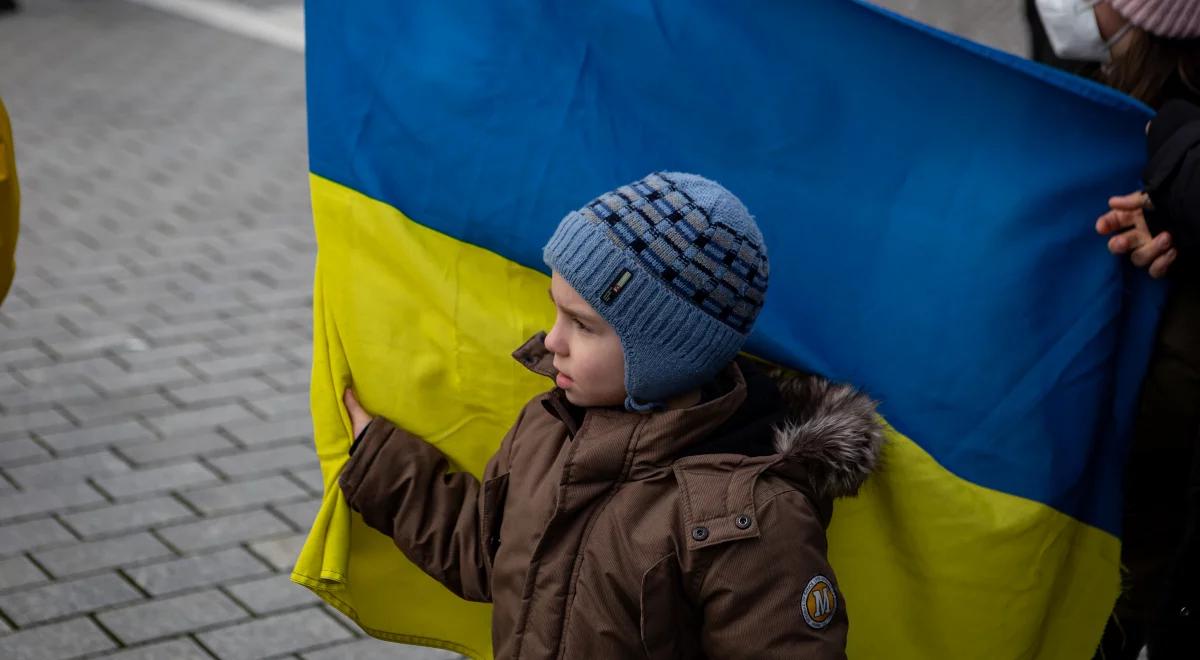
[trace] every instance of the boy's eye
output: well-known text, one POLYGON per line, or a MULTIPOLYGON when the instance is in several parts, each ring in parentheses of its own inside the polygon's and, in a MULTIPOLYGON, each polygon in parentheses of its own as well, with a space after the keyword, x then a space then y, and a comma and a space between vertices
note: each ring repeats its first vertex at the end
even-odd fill
POLYGON ((572 319, 575 326, 581 330, 586 332, 590 332, 590 330, 587 326, 582 323, 577 319, 572 319))

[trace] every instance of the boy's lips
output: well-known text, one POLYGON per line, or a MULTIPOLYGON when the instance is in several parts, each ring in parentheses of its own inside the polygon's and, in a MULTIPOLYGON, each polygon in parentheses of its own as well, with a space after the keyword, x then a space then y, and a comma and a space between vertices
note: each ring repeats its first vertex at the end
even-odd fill
POLYGON ((560 388, 564 389, 568 389, 573 384, 573 380, 568 376, 560 372, 556 377, 556 383, 560 388))

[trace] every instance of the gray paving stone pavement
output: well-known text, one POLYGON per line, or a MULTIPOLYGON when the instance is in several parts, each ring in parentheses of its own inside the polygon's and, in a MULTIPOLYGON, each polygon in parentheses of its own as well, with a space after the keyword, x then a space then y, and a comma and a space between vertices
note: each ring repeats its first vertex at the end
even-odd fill
POLYGON ((54 487, 4 493, 0 495, 0 521, 50 513, 102 503, 105 499, 95 488, 85 482, 54 487))
POLYGON ((0 591, 6 591, 10 589, 43 583, 48 579, 45 573, 26 557, 19 555, 0 561, 0 591))
POLYGON ((201 550, 238 544, 243 544, 266 537, 280 536, 291 532, 290 527, 267 510, 254 510, 241 513, 223 516, 206 518, 200 521, 161 529, 157 535, 181 552, 195 552, 201 550))
POLYGON ((179 437, 117 448, 116 452, 137 466, 161 464, 176 459, 182 459, 219 454, 236 454, 240 448, 227 437, 219 433, 210 431, 195 435, 184 435, 179 437))
POLYGON ((212 656, 191 639, 184 638, 158 643, 152 643, 115 653, 104 655, 109 660, 211 660, 212 656))
POLYGON ((128 532, 140 529, 160 527, 165 524, 191 520, 196 517, 192 510, 174 497, 166 495, 83 511, 59 516, 63 523, 78 535, 85 539, 128 532))
POLYGON ((288 536, 251 543, 249 547, 255 553, 277 569, 282 570, 289 569, 302 548, 306 535, 302 533, 288 536))
POLYGON ((127 498, 172 491, 179 488, 210 484, 218 481, 219 477, 214 471, 198 461, 191 461, 159 467, 145 468, 139 471, 114 476, 94 477, 92 481, 101 490, 113 498, 127 498))
POLYGON ((125 580, 115 573, 105 573, 84 578, 56 582, 36 588, 0 595, 0 609, 11 621, 23 626, 95 610, 108 606, 140 600, 144 597, 125 580))
POLYGON ((29 488, 79 481, 90 475, 107 475, 129 471, 129 465, 109 449, 13 467, 7 470, 7 477, 20 487, 29 488))
POLYGON ((282 652, 291 653, 352 638, 351 634, 331 615, 316 609, 309 608, 294 612, 270 615, 213 632, 203 633, 196 637, 223 660, 251 660, 282 652))
POLYGON ((249 613, 223 593, 215 589, 178 596, 169 597, 101 613, 96 618, 123 643, 131 644, 178 634, 195 632, 246 619, 249 613))
POLYGON ((25 552, 47 546, 64 544, 75 540, 74 536, 58 522, 51 518, 41 518, 39 519, 0 526, 0 557, 25 552))
POLYGON ((67 621, 23 629, 0 637, 0 657, 18 660, 59 660, 67 658, 75 658, 115 648, 116 644, 97 624, 88 618, 81 617, 67 621))
POLYGON ((306 590, 298 590, 286 575, 279 574, 269 576, 229 586, 226 591, 248 609, 259 616, 318 602, 317 596, 306 590))
MULTIPOLYGON (((167 660, 293 657, 312 652, 323 658, 425 658, 454 656, 372 639, 286 576, 316 511, 322 482, 312 445, 307 395, 311 338, 311 281, 315 252, 308 199, 302 54, 121 0, 35 0, 0 21, 0 90, 14 122, 24 202, 16 281, 0 312, 0 658, 167 660)), ((242 0, 257 11, 299 10, 300 0, 242 0)))
POLYGON ((317 498, 286 504, 273 506, 274 510, 292 524, 298 530, 306 530, 318 512, 321 500, 317 498))
MULTIPOLYGON (((375 641, 286 576, 318 507, 323 481, 312 450, 308 402, 312 266, 316 255, 308 199, 302 54, 284 44, 254 37, 254 30, 224 31, 125 0, 25 0, 22 13, 0 17, 0 92, 12 116, 24 202, 16 281, 0 312, 0 659, 230 660, 283 657, 317 660, 448 659, 456 654, 375 641)), ((884 0, 893 8, 1018 53, 1023 47, 1019 0, 884 0)), ((227 0, 287 20, 299 12, 302 0, 227 0)))
MULTIPOLYGON (((125 572, 138 586, 153 596, 168 594, 188 589, 220 584, 246 578, 270 573, 273 569, 249 552, 239 547, 235 547, 206 554, 194 555, 131 569, 125 572)), ((291 589, 298 592, 302 590, 291 589)))
MULTIPOLYGON (((316 651, 305 653, 301 656, 303 660, 389 660, 395 656, 388 655, 388 649, 368 640, 359 640, 316 651)), ((461 657, 456 654, 448 651, 428 648, 414 650, 410 656, 411 660, 451 660, 461 657)))
POLYGON ((73 576, 104 568, 118 567, 171 556, 171 550, 149 532, 139 532, 96 541, 78 542, 31 553, 32 558, 52 575, 58 578, 73 576))
POLYGON ((268 476, 259 478, 217 485, 185 491, 181 495, 189 504, 206 514, 214 514, 263 506, 265 504, 290 501, 304 498, 307 492, 293 481, 284 476, 268 476))

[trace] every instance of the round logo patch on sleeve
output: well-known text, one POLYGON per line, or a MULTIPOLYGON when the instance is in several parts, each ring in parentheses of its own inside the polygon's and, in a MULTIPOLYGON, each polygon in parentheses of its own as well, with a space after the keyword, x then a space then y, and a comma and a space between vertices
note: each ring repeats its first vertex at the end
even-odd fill
POLYGON ((802 601, 803 605, 803 615, 806 622, 812 629, 821 629, 827 626, 832 620, 837 609, 837 594, 829 579, 822 575, 816 575, 808 584, 803 593, 802 601))

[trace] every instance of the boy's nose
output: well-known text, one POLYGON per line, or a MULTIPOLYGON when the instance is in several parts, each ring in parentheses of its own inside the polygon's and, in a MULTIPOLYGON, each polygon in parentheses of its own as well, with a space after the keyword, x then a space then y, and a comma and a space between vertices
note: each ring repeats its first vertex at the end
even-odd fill
POLYGON ((559 324, 556 322, 547 335, 544 341, 544 345, 548 350, 556 355, 560 355, 565 354, 564 347, 560 345, 559 334, 558 330, 559 324))

